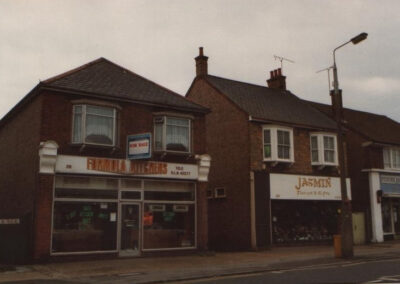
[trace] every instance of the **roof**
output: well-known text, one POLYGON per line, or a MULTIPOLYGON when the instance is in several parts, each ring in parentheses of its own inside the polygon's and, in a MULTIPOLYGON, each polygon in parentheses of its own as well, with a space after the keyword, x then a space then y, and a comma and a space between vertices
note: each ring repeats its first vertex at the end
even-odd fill
MULTIPOLYGON (((384 115, 381 115, 345 108, 343 110, 343 116, 345 123, 346 128, 350 129, 362 135, 373 142, 378 143, 387 144, 391 144, 400 145, 400 123, 399 123, 384 115)), ((327 115, 331 117, 333 116, 331 106, 324 104, 312 102, 306 102, 327 115)))
POLYGON ((300 99, 289 91, 271 88, 232 80, 209 75, 204 78, 213 86, 228 97, 232 102, 249 115, 256 119, 278 123, 282 123, 320 129, 336 129, 336 123, 331 119, 300 99))
POLYGON ((206 112, 207 109, 199 105, 189 101, 182 96, 128 70, 104 58, 100 58, 96 60, 70 71, 44 81, 42 83, 45 88, 49 87, 65 91, 73 91, 82 93, 94 94, 98 96, 103 96, 107 98, 123 99, 171 107, 181 108, 199 112, 206 112))

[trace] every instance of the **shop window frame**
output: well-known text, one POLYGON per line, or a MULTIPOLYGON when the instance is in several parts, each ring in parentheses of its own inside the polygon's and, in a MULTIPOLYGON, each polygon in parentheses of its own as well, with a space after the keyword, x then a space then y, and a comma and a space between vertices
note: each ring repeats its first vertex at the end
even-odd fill
POLYGON ((293 128, 283 126, 273 125, 262 125, 262 139, 263 151, 262 149, 263 157, 263 162, 273 162, 273 164, 282 163, 287 163, 292 164, 295 162, 294 155, 294 145, 293 128), (289 134, 289 158, 285 158, 279 157, 279 145, 284 146, 287 144, 279 144, 278 133, 281 131, 289 134), (266 150, 265 148, 268 144, 270 148, 270 155, 266 157, 266 150), (265 134, 267 130, 269 133, 269 138, 270 138, 267 144, 265 140, 266 136, 265 134))
POLYGON ((322 167, 329 166, 338 166, 338 150, 337 137, 335 134, 323 132, 312 132, 314 133, 310 133, 310 158, 312 166, 318 166, 322 167), (329 161, 326 160, 325 151, 332 150, 330 149, 326 149, 325 147, 325 143, 324 141, 325 137, 329 138, 333 138, 334 152, 333 154, 334 160, 333 162, 329 161), (318 155, 318 159, 317 161, 313 161, 312 153, 313 151, 317 151, 318 155), (312 141, 313 137, 317 139, 317 147, 316 149, 312 147, 312 141))

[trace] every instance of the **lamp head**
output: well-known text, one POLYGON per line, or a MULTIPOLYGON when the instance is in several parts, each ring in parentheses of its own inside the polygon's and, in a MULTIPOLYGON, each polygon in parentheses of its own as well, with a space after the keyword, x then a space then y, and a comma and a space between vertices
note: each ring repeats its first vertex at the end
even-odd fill
POLYGON ((357 44, 362 41, 366 39, 368 35, 368 34, 364 32, 365 33, 360 33, 360 34, 352 38, 351 41, 353 44, 357 44))

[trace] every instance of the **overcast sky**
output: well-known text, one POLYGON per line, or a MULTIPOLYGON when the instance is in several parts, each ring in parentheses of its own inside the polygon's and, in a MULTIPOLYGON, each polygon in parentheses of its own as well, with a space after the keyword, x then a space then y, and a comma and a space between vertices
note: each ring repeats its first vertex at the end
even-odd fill
POLYGON ((198 46, 204 46, 205 55, 209 57, 209 74, 265 86, 271 70, 280 67, 280 61, 274 59, 274 54, 291 60, 296 63, 283 62, 283 72, 287 77, 287 88, 301 98, 326 103, 330 102, 327 72, 315 73, 333 64, 332 50, 361 32, 369 33, 368 39, 357 45, 349 44, 339 50, 336 55, 340 86, 343 90, 344 106, 352 108, 386 115, 400 122, 400 1, 363 1, 342 0, 329 1, 223 0, 197 1, 185 0, 143 1, 135 0, 127 1, 19 0, 0 0, 0 118, 4 115, 35 86, 38 82, 101 57, 106 58, 184 96, 195 75, 195 63, 193 58, 198 55, 198 46))

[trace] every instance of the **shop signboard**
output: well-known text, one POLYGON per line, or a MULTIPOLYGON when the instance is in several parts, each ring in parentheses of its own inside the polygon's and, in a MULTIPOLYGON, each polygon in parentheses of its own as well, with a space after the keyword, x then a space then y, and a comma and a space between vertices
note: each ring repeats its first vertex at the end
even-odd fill
POLYGON ((92 157, 84 157, 76 156, 60 155, 57 157, 56 168, 56 172, 63 173, 86 174, 120 175, 136 176, 141 177, 168 178, 179 179, 196 180, 198 177, 198 166, 194 164, 182 164, 153 161, 145 161, 131 160, 115 159, 92 157))
POLYGON ((384 196, 392 197, 396 197, 400 196, 400 175, 381 174, 380 177, 380 186, 384 196))
MULTIPOLYGON (((283 174, 271 174, 270 179, 271 199, 298 200, 341 200, 341 195, 340 178, 336 177, 316 176, 293 175, 283 174)), ((350 179, 346 179, 348 197, 351 199, 350 179)))
POLYGON ((127 138, 127 147, 128 145, 127 154, 127 158, 130 159, 146 159, 151 157, 151 133, 145 133, 143 134, 129 135, 127 138))

